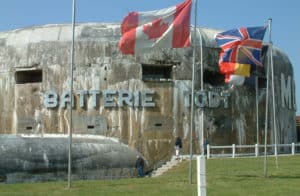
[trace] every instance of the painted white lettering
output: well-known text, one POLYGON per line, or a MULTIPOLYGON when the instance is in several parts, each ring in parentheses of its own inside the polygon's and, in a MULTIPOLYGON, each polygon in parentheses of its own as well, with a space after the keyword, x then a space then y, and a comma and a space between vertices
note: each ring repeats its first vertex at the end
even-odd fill
POLYGON ((80 107, 84 107, 85 103, 85 98, 88 93, 88 91, 80 90, 81 91, 77 91, 77 93, 79 96, 79 105, 80 107))
POLYGON ((213 91, 209 91, 208 93, 209 97, 209 107, 212 108, 216 108, 220 106, 220 101, 221 99, 219 93, 213 91))
POLYGON ((124 101, 128 106, 132 106, 133 104, 132 97, 133 97, 131 92, 130 92, 127 90, 121 90, 117 93, 119 93, 118 102, 118 106, 123 107, 124 105, 124 101))
POLYGON ((43 101, 46 108, 56 108, 58 104, 58 96, 56 92, 52 91, 48 91, 44 94, 43 99, 43 101))
MULTIPOLYGON (((65 93, 64 91, 61 97, 60 106, 61 108, 65 108, 68 102, 70 105, 71 101, 70 91, 69 93, 69 91, 65 91, 65 93)), ((73 109, 74 105, 74 95, 71 96, 73 96, 72 107, 73 109)))
POLYGON ((194 101, 195 105, 202 108, 207 106, 208 101, 206 100, 208 99, 207 94, 205 91, 197 91, 195 94, 195 98, 194 96, 195 100, 194 101))
POLYGON ((142 94, 142 107, 155 107, 155 103, 153 101, 152 96, 156 93, 152 90, 147 90, 145 91, 144 91, 140 94, 142 94))
POLYGON ((132 94, 134 94, 134 104, 133 102, 134 106, 135 107, 141 106, 140 105, 140 94, 142 94, 138 91, 136 91, 132 94))
MULTIPOLYGON (((196 91, 195 93, 194 102, 197 107, 201 107, 201 108, 205 107, 214 108, 220 107, 222 100, 224 103, 224 108, 228 108, 229 103, 229 99, 228 101, 230 95, 229 93, 224 91, 220 93, 219 93, 215 91, 196 91)), ((184 103, 185 107, 190 107, 191 105, 191 94, 189 91, 185 91, 184 94, 184 103)))
POLYGON ((221 97, 223 98, 224 104, 224 108, 228 108, 229 107, 228 100, 228 99, 230 95, 230 93, 223 91, 225 92, 221 92, 221 97))
POLYGON ((116 102, 114 100, 114 96, 116 96, 117 92, 116 90, 106 90, 103 92, 104 100, 104 107, 116 107, 116 102))
POLYGON ((96 108, 97 106, 98 101, 97 96, 98 95, 102 92, 99 90, 89 90, 89 95, 91 95, 92 101, 92 108, 96 108))

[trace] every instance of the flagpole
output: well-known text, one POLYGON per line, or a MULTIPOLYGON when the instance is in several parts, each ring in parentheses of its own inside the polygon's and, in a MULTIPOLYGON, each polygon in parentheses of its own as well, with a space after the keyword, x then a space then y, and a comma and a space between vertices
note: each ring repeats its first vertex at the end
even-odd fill
MULTIPOLYGON (((202 37, 201 33, 199 33, 200 37, 200 66, 201 78, 200 83, 201 81, 200 87, 201 85, 201 90, 203 93, 204 89, 203 72, 203 46, 202 37)), ((204 143, 204 109, 202 106, 201 111, 201 122, 200 120, 201 126, 201 154, 203 157, 205 152, 204 143)))
POLYGON ((277 142, 277 132, 276 119, 276 115, 275 98, 274 80, 274 73, 273 58, 273 54, 272 50, 273 46, 271 34, 272 32, 272 19, 269 19, 270 23, 270 42, 270 48, 271 46, 270 55, 270 60, 271 70, 272 88, 272 100, 273 114, 273 118, 274 136, 274 142, 275 144, 274 151, 276 163, 276 168, 278 168, 278 159, 277 142))
MULTIPOLYGON (((256 65, 256 71, 255 84, 256 100, 255 98, 256 102, 256 133, 257 140, 256 142, 258 146, 259 144, 259 116, 258 118, 259 112, 259 104, 258 97, 259 99, 258 84, 258 70, 256 65)), ((258 152, 257 152, 259 155, 259 149, 258 147, 258 152)))
POLYGON ((75 24, 76 6, 76 0, 73 0, 72 5, 72 35, 71 54, 71 63, 70 74, 71 72, 70 81, 70 104, 70 114, 69 133, 69 142, 68 161, 68 189, 72 188, 71 187, 71 176, 72 170, 71 172, 72 164, 72 128, 73 130, 72 122, 73 96, 73 76, 74 58, 74 49, 75 31, 75 24))
POLYGON ((193 49, 193 53, 192 72, 192 82, 191 86, 192 90, 191 95, 191 110, 190 135, 190 158, 189 175, 189 183, 192 184, 192 168, 193 150, 193 138, 194 120, 194 87, 195 71, 195 67, 196 49, 196 41, 195 43, 196 35, 197 16, 197 0, 195 0, 194 7, 194 33, 193 37, 194 37, 193 49))
MULTIPOLYGON (((200 129, 201 141, 199 141, 200 143, 201 155, 197 160, 197 169, 198 169, 197 173, 198 195, 202 196, 206 196, 206 167, 205 150, 204 133, 204 108, 201 108, 200 125, 200 129)), ((204 71, 203 66, 203 41, 201 33, 199 29, 197 29, 199 34, 200 42, 200 63, 201 81, 200 79, 201 92, 205 91, 204 90, 203 71, 204 71)))
MULTIPOLYGON (((269 82, 270 62, 272 52, 272 46, 271 48, 269 44, 269 46, 268 50, 270 51, 269 56, 267 68, 267 78, 266 91, 266 95, 265 118, 265 136, 264 155, 264 177, 268 177, 267 172, 267 136, 268 130, 267 132, 268 126, 268 106, 269 88, 269 82)), ((269 35, 269 39, 271 42, 271 20, 273 19, 269 19, 268 21, 269 35)))

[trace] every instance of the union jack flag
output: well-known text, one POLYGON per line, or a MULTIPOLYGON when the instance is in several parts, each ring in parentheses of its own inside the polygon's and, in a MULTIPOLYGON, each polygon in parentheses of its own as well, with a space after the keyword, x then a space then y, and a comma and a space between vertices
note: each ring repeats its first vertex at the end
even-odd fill
POLYGON ((221 47, 221 51, 219 61, 220 72, 227 75, 227 76, 232 74, 245 76, 249 78, 251 67, 256 66, 262 66, 261 60, 260 58, 261 54, 262 42, 266 30, 266 26, 261 27, 244 27, 227 31, 220 33, 216 36, 216 41, 219 47, 221 47))

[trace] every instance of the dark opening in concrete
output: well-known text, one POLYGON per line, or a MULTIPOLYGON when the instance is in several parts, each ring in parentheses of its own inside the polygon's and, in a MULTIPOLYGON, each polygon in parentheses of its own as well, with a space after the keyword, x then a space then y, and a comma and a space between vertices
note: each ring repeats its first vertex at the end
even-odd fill
POLYGON ((172 73, 172 66, 168 65, 152 65, 142 64, 142 79, 145 80, 167 80, 171 79, 172 73))
POLYGON ((161 127, 162 125, 162 123, 156 123, 155 126, 157 127, 161 127))
POLYGON ((43 79, 43 77, 42 70, 28 70, 24 71, 16 71, 15 74, 15 78, 16 84, 34 83, 41 83, 43 79))

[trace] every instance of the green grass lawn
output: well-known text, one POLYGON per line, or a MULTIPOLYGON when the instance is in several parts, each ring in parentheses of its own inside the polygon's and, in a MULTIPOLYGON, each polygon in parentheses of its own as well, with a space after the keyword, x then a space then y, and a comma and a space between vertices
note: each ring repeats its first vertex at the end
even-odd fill
MULTIPOLYGON (((278 157, 279 168, 275 167, 275 157, 268 157, 268 178, 264 178, 263 158, 240 158, 234 159, 230 158, 216 159, 211 159, 207 160, 207 194, 219 196, 233 195, 269 195, 283 195, 285 196, 300 195, 300 155, 295 156, 283 157, 278 157)), ((61 195, 65 196, 70 195, 99 195, 103 196, 107 195, 112 196, 137 195, 135 196, 146 195, 168 195, 172 196, 181 195, 197 195, 196 178, 196 174, 193 175, 193 183, 189 185, 189 161, 183 161, 180 165, 171 170, 161 177, 153 178, 136 178, 116 180, 86 181, 77 181, 73 182, 71 190, 67 190, 67 182, 34 183, 30 184, 0 184, 0 196, 29 195, 61 195)), ((196 162, 193 162, 193 171, 196 172, 196 162)))

